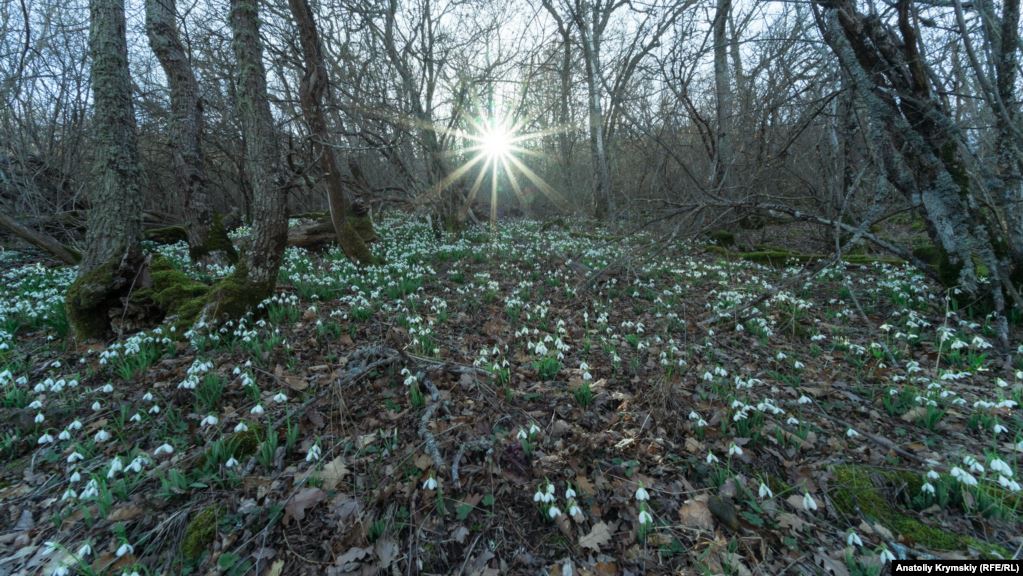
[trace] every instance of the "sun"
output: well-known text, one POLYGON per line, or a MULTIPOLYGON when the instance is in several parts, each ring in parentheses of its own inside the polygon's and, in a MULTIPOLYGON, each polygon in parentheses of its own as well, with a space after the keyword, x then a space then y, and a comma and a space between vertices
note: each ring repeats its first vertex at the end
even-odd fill
POLYGON ((512 154, 514 136, 504 123, 495 119, 489 121, 484 125, 479 138, 479 144, 482 152, 490 161, 501 160, 512 154))

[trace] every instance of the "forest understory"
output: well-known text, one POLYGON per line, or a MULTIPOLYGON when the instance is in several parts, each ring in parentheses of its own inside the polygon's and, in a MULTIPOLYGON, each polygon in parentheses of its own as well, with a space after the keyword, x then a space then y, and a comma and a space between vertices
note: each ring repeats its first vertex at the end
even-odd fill
MULTIPOLYGON (((829 264, 766 251, 752 257, 711 243, 681 242, 587 226, 514 221, 437 236, 424 221, 396 213, 377 222, 376 265, 358 268, 335 247, 321 254, 288 247, 274 295, 238 322, 177 330, 173 319, 135 334, 130 313, 113 320, 126 334, 112 343, 74 341, 63 303, 76 268, 42 264, 26 253, 4 251, 0 296, 0 574, 733 574, 877 575, 885 558, 1019 558, 1020 549, 1023 371, 1003 365, 992 322, 909 266, 865 257, 829 264)), ((145 247, 197 282, 211 282, 232 272, 230 266, 192 264, 185 243, 145 247)))

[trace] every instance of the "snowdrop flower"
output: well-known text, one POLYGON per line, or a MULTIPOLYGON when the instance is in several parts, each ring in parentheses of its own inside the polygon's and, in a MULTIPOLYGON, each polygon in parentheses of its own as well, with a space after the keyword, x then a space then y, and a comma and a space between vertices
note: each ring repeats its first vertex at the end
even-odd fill
POLYGON ((650 500, 649 494, 647 490, 640 484, 638 488, 635 493, 635 499, 641 502, 650 500))
POLYGON ((53 436, 47 433, 45 433, 39 437, 37 441, 37 445, 42 445, 49 444, 54 442, 53 436))
POLYGON ((132 461, 125 469, 136 474, 141 472, 144 465, 146 461, 143 457, 139 456, 132 460, 132 461))
POLYGON ((112 437, 110 433, 102 429, 95 434, 94 439, 97 443, 103 443, 107 441, 112 437))
POLYGON ((806 510, 811 511, 816 511, 818 508, 817 504, 813 497, 806 491, 803 498, 803 505, 806 510))
POLYGON ((855 546, 862 547, 863 543, 861 539, 857 533, 853 531, 850 531, 847 536, 847 546, 855 546))
POLYGON ((963 460, 964 464, 968 465, 971 472, 983 474, 985 469, 974 457, 970 456, 966 456, 963 460))
MULTIPOLYGON (((424 490, 434 490, 438 487, 438 483, 434 476, 432 475, 424 482, 422 486, 424 490)), ((535 496, 533 500, 536 500, 535 496)))
POLYGON ((709 464, 719 462, 719 460, 712 452, 708 452, 708 454, 706 458, 706 463, 709 464))
POLYGON ((797 418, 793 417, 789 417, 786 421, 787 424, 791 426, 795 426, 800 424, 800 422, 797 418))
POLYGON ((565 495, 566 500, 570 500, 571 499, 576 498, 577 495, 575 490, 570 485, 566 488, 565 495))
POLYGON ((123 543, 117 550, 115 554, 118 558, 122 557, 128 554, 132 554, 134 550, 133 551, 133 546, 128 543, 123 543))
POLYGON ((159 406, 154 404, 149 410, 148 412, 151 414, 159 414, 160 410, 161 410, 159 406))
POLYGON ((995 458, 990 462, 990 466, 993 471, 997 472, 1007 477, 1013 477, 1014 473, 1010 466, 1005 462, 999 458, 995 458))
POLYGON ((101 403, 98 401, 94 401, 91 406, 92 411, 99 411, 103 408, 102 407, 101 403))
POLYGON ((742 448, 737 445, 733 442, 728 449, 728 456, 730 457, 734 455, 737 456, 742 456, 743 452, 742 448))
POLYGON ((1001 434, 1007 432, 1008 432, 1008 428, 1000 423, 996 423, 993 428, 994 433, 997 434, 1001 434))
POLYGON ((524 440, 528 438, 528 436, 525 430, 521 428, 520 428, 517 434, 517 439, 522 440, 524 440))
POLYGON ((83 455, 76 451, 69 455, 66 460, 67 463, 71 464, 75 463, 84 459, 83 455))
POLYGON ((773 493, 769 486, 762 482, 759 487, 758 494, 761 499, 768 498, 773 498, 773 493))
POLYGON ((639 512, 638 520, 639 524, 644 526, 652 523, 653 521, 652 515, 648 511, 644 509, 639 512))
POLYGON ((798 404, 803 405, 809 404, 813 401, 810 398, 805 395, 801 395, 799 399, 797 400, 798 404))
POLYGON ((239 433, 247 431, 248 429, 247 425, 243 422, 240 422, 235 426, 234 431, 235 433, 239 433))
POLYGON ((201 427, 214 426, 219 422, 218 417, 214 415, 210 414, 202 419, 200 423, 201 427))
POLYGON ((266 412, 260 404, 256 404, 250 411, 250 413, 256 416, 260 416, 264 414, 266 412))
POLYGON ((927 494, 934 496, 935 493, 935 489, 933 485, 929 482, 924 482, 921 487, 921 492, 927 494))
POLYGON ((557 506, 551 506, 547 511, 548 515, 552 520, 555 519, 563 513, 560 510, 557 506))
POLYGON ((174 453, 174 447, 167 443, 165 443, 158 447, 154 452, 155 456, 165 455, 169 455, 174 453))
POLYGON ((793 365, 795 369, 800 370, 801 370, 806 366, 803 362, 796 360, 793 365))
POLYGON ((1013 492, 1017 492, 1021 491, 1021 487, 1019 483, 1005 476, 999 475, 998 483, 1004 488, 1008 489, 1013 492))
POLYGON ((83 426, 83 424, 77 419, 67 426, 68 430, 75 431, 76 431, 80 430, 83 426))
POLYGON ((318 444, 313 444, 309 449, 307 453, 306 462, 314 462, 319 460, 321 456, 321 449, 318 444))
POLYGON ((534 423, 533 422, 530 426, 529 431, 529 435, 532 436, 537 434, 542 430, 534 423))
POLYGON ((896 559, 894 555, 889 551, 887 547, 883 547, 879 555, 881 563, 885 563, 890 561, 894 561, 896 559))
POLYGON ((926 475, 929 480, 936 480, 940 479, 940 474, 938 473, 932 469, 928 471, 926 475))
POLYGON ((60 565, 53 569, 50 576, 69 576, 70 572, 67 566, 60 565))
POLYGON ((45 417, 43 413, 39 411, 34 418, 34 422, 37 424, 41 423, 45 421, 45 417))
POLYGON ((74 489, 69 487, 69 488, 65 490, 61 498, 61 501, 65 501, 69 499, 77 499, 78 495, 74 489))
POLYGON ((239 462, 236 458, 232 457, 224 463, 225 467, 231 469, 229 468, 234 468, 238 466, 239 462))
POLYGON ((143 401, 148 402, 152 402, 154 398, 151 392, 147 392, 142 398, 143 401))
POLYGON ((117 474, 123 470, 123 463, 119 457, 113 457, 115 458, 111 461, 107 476, 108 480, 114 478, 117 474))
POLYGON ((951 476, 963 484, 970 486, 975 486, 979 483, 976 478, 964 470, 956 466, 951 469, 950 472, 951 476))
POLYGON ((73 472, 69 478, 69 483, 78 483, 81 479, 80 473, 77 470, 73 472))
POLYGON ((76 554, 80 557, 86 557, 92 554, 92 549, 90 543, 85 543, 79 547, 76 554))
POLYGON ((848 438, 854 438, 859 436, 858 432, 851 428, 847 429, 846 434, 848 438))
POLYGON ((142 418, 140 414, 136 412, 130 419, 130 421, 136 423, 141 422, 142 418))
POLYGON ((287 402, 288 398, 286 394, 282 392, 279 392, 272 398, 274 402, 278 403, 282 403, 287 402))
POLYGON ((574 518, 580 517, 582 514, 582 510, 578 505, 575 500, 569 501, 569 506, 568 515, 574 518))

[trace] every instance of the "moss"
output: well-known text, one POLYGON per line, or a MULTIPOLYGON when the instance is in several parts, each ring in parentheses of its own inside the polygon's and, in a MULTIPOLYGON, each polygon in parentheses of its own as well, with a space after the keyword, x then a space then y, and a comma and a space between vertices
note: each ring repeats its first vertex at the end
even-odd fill
POLYGON ((352 218, 347 218, 343 224, 339 239, 342 249, 351 260, 361 265, 370 265, 377 264, 379 261, 372 253, 363 237, 354 226, 352 218))
POLYGON ((840 513, 852 517, 863 516, 877 521, 910 544, 935 550, 950 551, 975 550, 986 557, 1007 558, 1010 554, 1003 547, 947 530, 930 526, 910 515, 897 509, 884 495, 885 490, 903 489, 910 493, 918 493, 922 484, 919 474, 852 465, 839 465, 832 469, 835 488, 830 497, 840 513))
POLYGON ((222 252, 231 263, 236 263, 238 259, 238 254, 231 240, 228 235, 220 214, 214 214, 211 225, 203 245, 198 247, 190 248, 190 256, 194 259, 199 259, 207 255, 222 252))
POLYGON ((202 308, 202 304, 210 290, 209 286, 190 277, 173 266, 170 260, 162 256, 155 255, 150 262, 150 287, 137 291, 132 297, 134 301, 149 300, 156 304, 164 314, 164 318, 172 320, 176 333, 182 334, 193 324, 202 308))
POLYGON ((233 274, 216 283, 210 290, 200 307, 210 319, 227 318, 239 318, 248 311, 255 308, 259 303, 273 292, 273 284, 257 285, 250 282, 247 277, 247 270, 243 265, 239 265, 233 274))
POLYGON ((250 429, 242 432, 233 433, 228 439, 228 445, 230 450, 234 457, 239 458, 247 457, 255 454, 259 446, 260 442, 259 436, 256 430, 250 429))
POLYGON ((181 545, 181 552, 186 560, 194 561, 200 558, 205 550, 212 544, 216 535, 218 521, 223 512, 219 506, 209 506, 193 517, 187 525, 181 545))
POLYGON ((84 339, 97 339, 106 336, 110 327, 108 310, 118 302, 118 292, 114 289, 116 266, 116 262, 111 260, 80 276, 69 287, 65 297, 65 308, 68 321, 77 337, 84 339))
POLYGON ((156 228, 145 231, 144 235, 145 239, 160 244, 173 244, 182 241, 188 241, 188 235, 186 229, 181 226, 168 226, 166 227, 156 228))
POLYGON ((368 214, 363 216, 352 216, 348 218, 352 227, 355 231, 362 239, 367 244, 376 241, 378 237, 375 231, 372 220, 368 214))
POLYGON ((726 230, 713 230, 706 235, 719 246, 726 247, 734 246, 736 241, 734 233, 726 230))

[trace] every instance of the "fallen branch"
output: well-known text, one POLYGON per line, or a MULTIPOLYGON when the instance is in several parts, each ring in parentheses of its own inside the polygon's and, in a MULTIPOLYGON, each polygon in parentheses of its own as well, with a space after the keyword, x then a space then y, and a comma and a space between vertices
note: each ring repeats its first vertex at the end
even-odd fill
POLYGON ((81 259, 79 254, 45 233, 24 226, 0 210, 0 227, 21 239, 39 248, 67 264, 74 265, 81 259))

